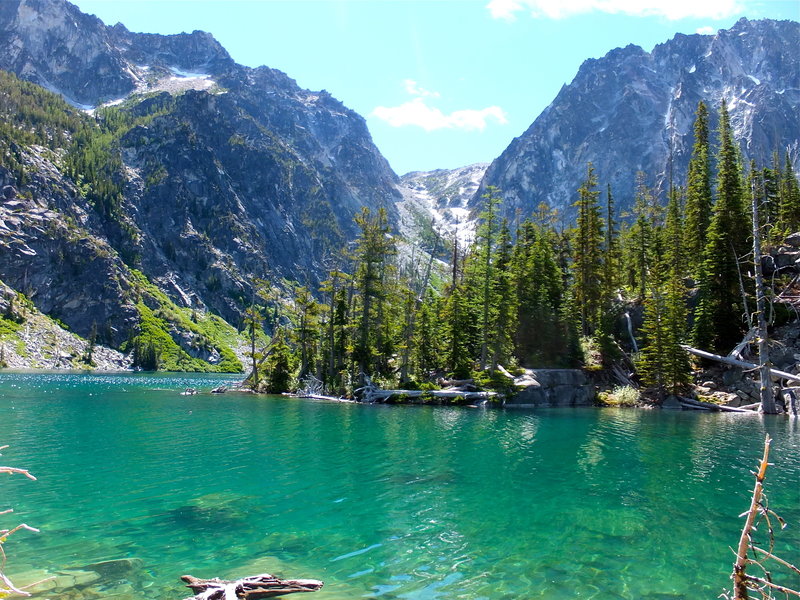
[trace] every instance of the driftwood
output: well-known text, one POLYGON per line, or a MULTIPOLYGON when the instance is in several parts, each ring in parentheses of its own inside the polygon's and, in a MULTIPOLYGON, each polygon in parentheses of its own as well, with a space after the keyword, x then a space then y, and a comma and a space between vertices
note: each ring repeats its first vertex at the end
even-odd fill
POLYGON ((728 356, 729 358, 742 359, 741 354, 744 350, 753 340, 757 332, 756 328, 750 328, 747 333, 740 343, 731 351, 728 356))
POLYGON ((752 473, 756 478, 749 509, 739 517, 746 517, 736 551, 736 558, 731 576, 733 583, 733 596, 722 595, 730 600, 750 600, 749 591, 754 591, 764 600, 770 600, 775 597, 773 591, 782 594, 787 598, 791 596, 800 597, 800 591, 776 583, 773 578, 773 567, 766 562, 775 561, 783 570, 795 575, 800 575, 799 568, 773 554, 774 542, 774 532, 773 519, 779 523, 782 529, 786 526, 785 522, 769 508, 764 491, 764 486, 771 442, 770 435, 765 435, 764 452, 757 472, 752 473), (761 529, 765 529, 768 536, 768 550, 758 547, 753 540, 753 533, 761 529), (747 569, 752 566, 757 567, 764 576, 748 574, 747 569), (765 528, 760 528, 760 521, 766 521, 765 528))
MULTIPOLYGON (((5 567, 6 557, 5 551, 3 545, 9 537, 22 530, 32 531, 38 533, 39 530, 23 523, 9 529, 0 529, 0 598, 4 597, 17 595, 22 596, 31 596, 31 594, 23 589, 32 587, 44 581, 40 581, 20 588, 14 585, 10 579, 3 572, 5 567)), ((20 474, 35 482, 36 478, 27 469, 5 466, 0 466, 0 474, 20 474)), ((10 508, 8 509, 0 510, 0 515, 6 515, 14 511, 10 508)), ((0 446, 0 451, 9 447, 6 445, 0 446)))
POLYGON ((440 386, 445 387, 455 387, 474 386, 474 379, 471 378, 467 379, 451 379, 439 378, 437 382, 440 386))
MULTIPOLYGON (((699 357, 720 362, 745 369, 758 369, 759 365, 730 357, 726 357, 697 349, 685 345, 681 345, 684 350, 699 357)), ((770 369, 772 377, 776 379, 786 379, 800 382, 800 375, 790 373, 774 369, 770 369)))
MULTIPOLYGON (((687 408, 691 408, 705 410, 715 410, 727 412, 751 413, 754 411, 739 407, 735 407, 722 405, 679 396, 678 401, 687 408)), ((760 403, 755 405, 756 407, 760 405, 760 403)))
POLYGON ((323 587, 323 582, 309 579, 287 580, 282 580, 270 574, 263 574, 247 577, 232 581, 221 580, 217 578, 211 579, 200 579, 187 574, 181 577, 195 595, 185 600, 257 600, 275 597, 298 592, 312 592, 317 591, 323 587))

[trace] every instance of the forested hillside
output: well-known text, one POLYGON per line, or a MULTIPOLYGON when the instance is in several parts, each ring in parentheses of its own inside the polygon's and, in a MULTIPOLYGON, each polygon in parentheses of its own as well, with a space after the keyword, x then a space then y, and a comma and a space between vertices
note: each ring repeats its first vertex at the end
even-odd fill
MULTIPOLYGON (((329 273, 321 303, 304 289, 297 295, 293 310, 277 323, 279 333, 262 378, 281 370, 301 378, 311 374, 339 393, 348 393, 365 374, 387 385, 432 386, 439 377, 468 378, 502 386, 505 376, 500 368, 583 366, 593 370, 617 365, 631 372, 658 397, 684 391, 692 379, 689 356, 680 346, 687 343, 726 355, 753 324, 752 205, 760 207, 760 230, 769 247, 779 247, 786 236, 800 228, 800 189, 787 155, 775 154, 767 164, 742 164, 725 101, 717 106, 719 129, 710 131, 708 107, 702 102, 696 107, 694 141, 688 179, 673 182, 666 197, 660 197, 646 172, 635 176, 636 200, 631 213, 619 214, 612 189, 590 163, 582 182, 577 181, 576 224, 563 229, 553 211, 543 206, 533 218, 513 224, 500 216, 504 192, 490 187, 483 200, 475 243, 466 249, 453 243, 447 280, 434 283, 424 261, 410 272, 399 270, 385 215, 366 212, 357 220, 361 231, 355 253, 329 273)), ((781 324, 790 313, 776 298, 797 274, 793 266, 782 272, 772 267, 770 323, 781 324)))

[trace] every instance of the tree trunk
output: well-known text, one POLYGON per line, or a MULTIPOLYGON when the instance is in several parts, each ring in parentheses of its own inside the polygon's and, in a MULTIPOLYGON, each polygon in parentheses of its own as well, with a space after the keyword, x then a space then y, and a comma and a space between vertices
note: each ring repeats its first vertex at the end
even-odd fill
POLYGON ((761 412, 768 414, 777 414, 777 409, 773 393, 770 371, 767 324, 765 314, 765 305, 764 288, 761 261, 761 242, 758 203, 754 180, 752 192, 753 244, 753 251, 755 275, 758 349, 759 359, 761 412))

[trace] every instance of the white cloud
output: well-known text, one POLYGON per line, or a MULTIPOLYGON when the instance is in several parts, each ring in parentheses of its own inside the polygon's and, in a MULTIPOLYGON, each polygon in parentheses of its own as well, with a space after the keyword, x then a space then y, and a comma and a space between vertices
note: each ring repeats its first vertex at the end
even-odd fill
POLYGON ((432 131, 440 129, 460 129, 470 131, 474 130, 483 131, 486 127, 489 120, 493 120, 500 124, 508 123, 505 112, 498 106, 492 106, 478 110, 472 109, 457 110, 447 115, 437 108, 428 106, 423 97, 417 97, 396 107, 376 107, 371 114, 394 127, 416 126, 428 131, 432 131))
POLYGON ((716 33, 716 31, 714 27, 710 26, 704 26, 696 29, 696 33, 698 34, 705 35, 712 35, 716 33))
POLYGON ((422 97, 434 97, 436 98, 441 97, 439 93, 434 91, 430 91, 420 87, 416 81, 409 79, 404 80, 404 85, 406 90, 410 95, 422 97))
POLYGON ((700 18, 721 19, 742 13, 744 9, 742 0, 655 0, 491 0, 486 5, 493 18, 513 20, 519 11, 527 11, 534 17, 558 19, 591 12, 620 13, 633 16, 657 16, 672 20, 687 18, 700 18))

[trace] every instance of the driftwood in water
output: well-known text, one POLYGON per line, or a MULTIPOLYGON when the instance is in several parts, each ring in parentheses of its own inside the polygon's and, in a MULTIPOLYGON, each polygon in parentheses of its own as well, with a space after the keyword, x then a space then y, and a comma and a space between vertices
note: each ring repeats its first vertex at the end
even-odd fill
POLYGON ((765 435, 764 452, 757 472, 753 473, 756 478, 749 509, 740 515, 746 517, 736 552, 736 558, 731 576, 733 583, 733 595, 724 594, 720 596, 730 600, 749 600, 750 596, 749 592, 753 591, 764 600, 775 598, 775 592, 787 598, 791 596, 800 598, 800 591, 781 585, 775 581, 776 571, 781 570, 782 574, 791 577, 800 576, 800 568, 773 554, 774 544, 775 520, 780 524, 780 530, 787 525, 769 506, 764 493, 764 484, 768 462, 771 443, 770 435, 765 435), (767 535, 768 551, 756 545, 753 533, 765 530, 767 535), (759 575, 753 575, 746 572, 750 566, 755 566, 759 575))
POLYGON ((262 574, 243 578, 233 581, 227 581, 216 578, 212 579, 201 579, 188 575, 180 577, 196 595, 185 600, 258 600, 275 597, 298 592, 316 592, 324 586, 322 581, 306 579, 290 580, 282 580, 270 574, 262 574))

